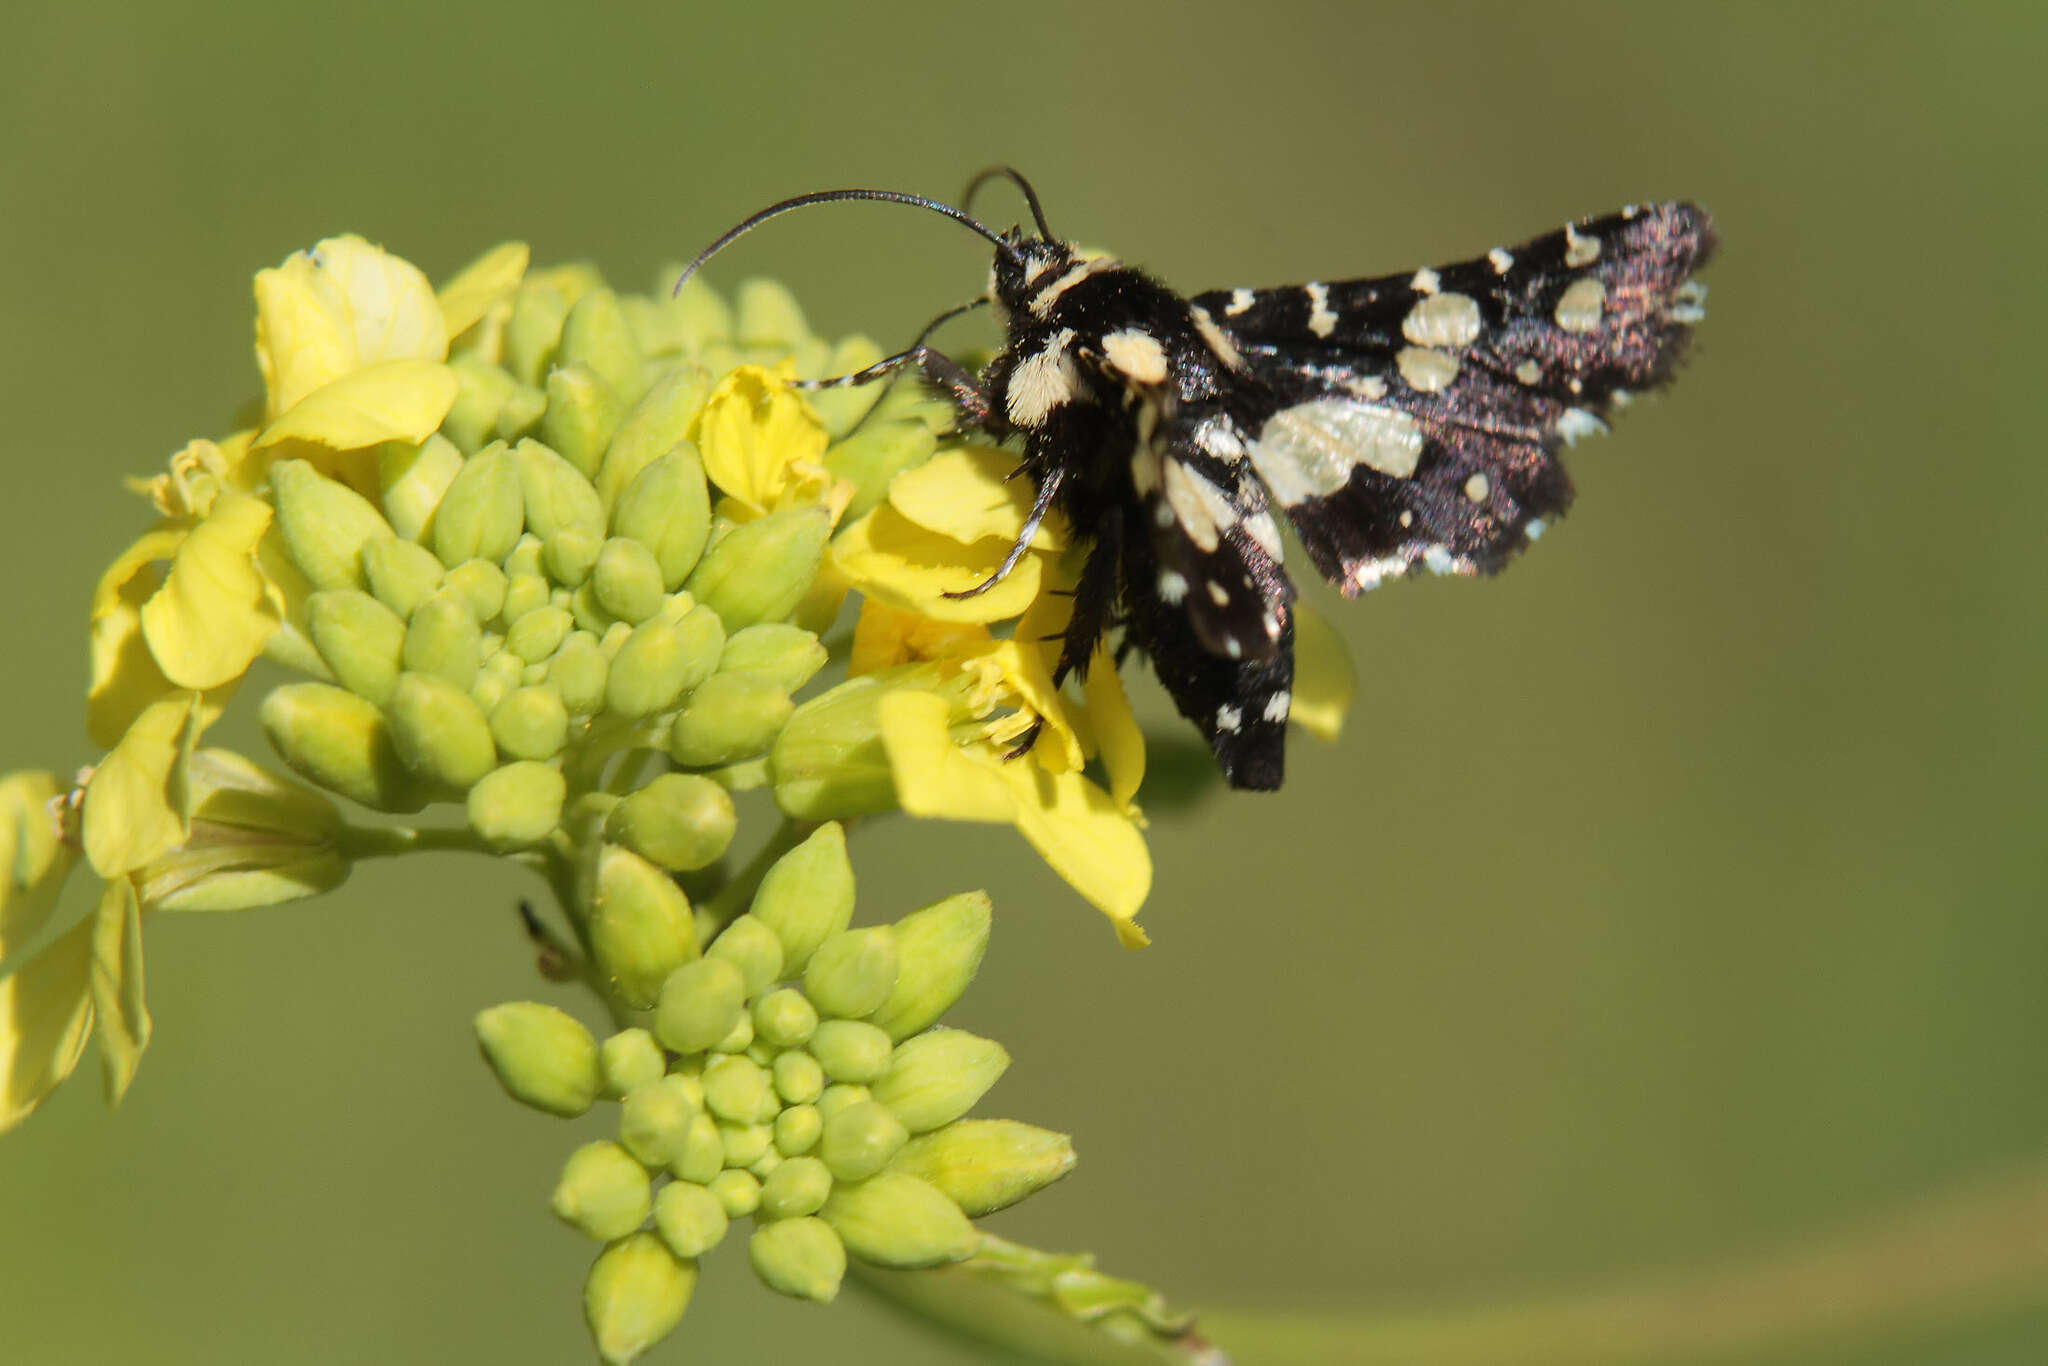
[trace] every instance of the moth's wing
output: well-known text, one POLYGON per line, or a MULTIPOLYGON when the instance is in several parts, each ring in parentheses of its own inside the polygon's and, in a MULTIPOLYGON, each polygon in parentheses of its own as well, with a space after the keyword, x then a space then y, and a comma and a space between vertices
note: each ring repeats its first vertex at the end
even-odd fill
POLYGON ((1194 300, 1232 340, 1265 390, 1243 420, 1256 470, 1291 518, 1314 564, 1348 596, 1421 565, 1440 573, 1493 572, 1569 505, 1572 491, 1557 449, 1605 427, 1613 411, 1669 378, 1704 311, 1705 289, 1689 278, 1709 257, 1716 241, 1708 215, 1688 203, 1633 206, 1471 261, 1382 278, 1264 290, 1215 291, 1194 300))
POLYGON ((1126 637, 1147 655, 1177 707, 1207 738, 1227 781, 1234 787, 1269 789, 1279 786, 1284 770, 1285 723, 1291 701, 1293 587, 1285 575, 1278 527, 1232 424, 1219 414, 1184 409, 1152 431, 1142 424, 1132 461, 1137 517, 1143 525, 1125 540, 1126 637))

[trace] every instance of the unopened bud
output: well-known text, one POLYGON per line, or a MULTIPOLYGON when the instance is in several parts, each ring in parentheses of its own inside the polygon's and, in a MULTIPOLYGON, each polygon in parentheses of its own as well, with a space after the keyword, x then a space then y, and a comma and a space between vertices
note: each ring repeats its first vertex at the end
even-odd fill
POLYGON ((814 1106, 807 1104, 797 1104, 784 1109, 773 1121, 774 1143, 775 1149, 786 1157, 794 1157, 810 1153, 817 1145, 822 1134, 823 1120, 814 1106))
POLYGON ((501 560, 515 545, 523 528, 524 507, 520 476, 511 452, 501 443, 495 442, 467 460, 446 491, 432 520, 432 546, 443 564, 451 567, 472 559, 501 560))
POLYGON ((833 1175, 818 1158, 805 1156, 791 1156, 782 1160, 764 1180, 761 1209, 768 1218, 783 1219, 813 1214, 822 1206, 832 1187, 833 1175))
POLYGON ((475 1029, 484 1055, 510 1096, 528 1106, 567 1118, 581 1114, 595 1101, 600 1085, 597 1046, 587 1030, 571 1016, 553 1006, 532 1002, 511 1002, 488 1008, 475 1017, 475 1029))
POLYGON ((708 1114, 700 1112, 691 1120, 680 1151, 669 1167, 670 1173, 679 1179, 701 1184, 712 1180, 725 1166, 724 1144, 716 1120, 708 1114))
POLYGON ((506 649, 520 659, 530 663, 544 661, 558 650, 574 626, 571 613, 551 604, 533 608, 513 622, 506 636, 506 649))
POLYGON ((366 541, 358 552, 367 588, 380 602, 401 618, 408 618, 439 585, 446 570, 430 550, 409 540, 387 535, 366 541))
POLYGON ((787 693, 774 681, 761 675, 720 671, 704 681, 691 694, 670 728, 669 753, 680 766, 701 768, 726 765, 764 752, 795 709, 787 693))
POLYGON ((499 565, 487 560, 471 560, 456 566, 447 573, 443 585, 444 590, 454 593, 468 608, 474 620, 480 624, 498 617, 503 607, 507 586, 506 573, 499 565))
POLYGON ((521 486, 525 525, 544 542, 573 527, 595 532, 604 526, 604 511, 588 478, 564 457, 542 442, 529 439, 520 441, 512 454, 521 486))
POLYGON ((899 968, 895 985, 882 1005, 868 1018, 896 1040, 905 1039, 936 1023, 959 998, 976 973, 986 948, 991 926, 991 903, 985 891, 955 895, 905 916, 894 926, 899 968))
MULTIPOLYGON (((662 1078, 667 1058, 649 1030, 634 1027, 609 1036, 598 1046, 603 1094, 615 1100, 633 1089, 662 1078)), ((693 1114, 696 1102, 692 1097, 693 1114)))
POLYGON ((459 689, 467 689, 474 680, 482 658, 482 634, 468 601, 445 585, 417 608, 406 628, 401 659, 406 670, 439 679, 459 689))
POLYGON ((855 879, 846 852, 843 828, 828 822, 778 859, 765 875, 751 905, 750 914, 771 929, 783 945, 784 956, 779 978, 793 978, 802 972, 820 945, 829 937, 844 930, 850 919, 855 899, 855 879))
POLYGON ((799 690, 826 662, 829 654, 814 633, 786 623, 760 623, 732 633, 726 641, 719 664, 720 673, 746 673, 769 679, 786 694, 799 690))
POLYGON ((654 1197, 653 1212, 657 1234, 679 1258, 697 1258, 712 1250, 725 1236, 730 1222, 720 1201, 703 1184, 678 1180, 665 1185, 654 1197))
POLYGON ((635 627, 611 665, 606 694, 608 708, 624 717, 649 716, 670 708, 683 693, 701 683, 715 668, 724 633, 715 614, 698 608, 678 622, 658 616, 635 627))
POLYGON ((562 327, 556 364, 588 366, 628 402, 638 398, 643 387, 643 355, 613 291, 600 287, 587 290, 570 309, 562 327))
POLYGON ((610 509, 646 467, 673 449, 683 438, 708 397, 712 387, 712 376, 700 367, 678 366, 661 377, 621 420, 606 451, 595 483, 603 503, 610 509))
POLYGON ((846 1269, 846 1249, 839 1236, 823 1220, 813 1217, 779 1218, 756 1229, 749 1239, 749 1257, 754 1270, 765 1285, 781 1294, 822 1303, 833 1300, 846 1269))
POLYGON ((585 1282, 584 1301, 586 1321, 602 1360, 610 1366, 631 1362, 674 1329, 687 1309, 698 1275, 694 1262, 677 1258, 655 1233, 639 1231, 603 1250, 585 1282))
POLYGON ((568 300, 554 284, 538 280, 527 280, 520 285, 513 297, 513 306, 504 332, 504 365, 514 378, 525 384, 538 384, 553 361, 563 325, 569 310, 568 300))
POLYGON ((725 1054, 743 1054, 754 1046, 754 1033, 752 1020, 749 1014, 742 1012, 726 1036, 712 1046, 712 1051, 725 1054))
POLYGON ((372 809, 387 812, 414 812, 423 807, 426 794, 400 757, 381 711, 374 703, 345 690, 325 684, 307 682, 281 685, 267 694, 258 712, 263 730, 278 754, 293 770, 318 785, 372 809))
POLYGON ((638 541, 622 537, 615 537, 604 543, 591 572, 591 586, 600 604, 617 619, 636 624, 654 615, 666 595, 660 567, 652 550, 638 541))
POLYGON ((532 761, 519 761, 499 767, 476 782, 464 797, 469 827, 496 849, 526 848, 541 842, 559 826, 567 786, 561 773, 550 765, 532 761))
MULTIPOLYGON (((527 615, 550 605, 551 584, 539 572, 523 571, 509 572, 505 600, 501 610, 504 622, 514 626, 527 615)), ((535 549, 537 562, 539 546, 536 542, 535 549)))
POLYGON ((808 1053, 798 1049, 780 1054, 772 1063, 772 1074, 778 1094, 791 1106, 807 1106, 819 1099, 826 1085, 822 1066, 808 1053))
POLYGON ((556 583, 577 588, 584 586, 593 569, 604 542, 601 529, 578 525, 565 528, 546 542, 545 566, 556 583))
POLYGON ((463 691, 439 677, 410 672, 400 675, 387 708, 392 740, 400 756, 413 771, 457 791, 465 791, 496 766, 496 751, 482 708, 463 691))
POLYGON ((772 1148, 772 1127, 764 1123, 744 1123, 727 1121, 720 1123, 719 1128, 725 1156, 725 1165, 731 1169, 749 1168, 772 1148))
MULTIPOLYGON (((816 1009, 802 993, 793 989, 785 988, 761 996, 753 1006, 757 1035, 777 1047, 785 1049, 800 1047, 810 1038, 819 1021, 816 1009)), ((780 946, 776 946, 779 963, 780 946)))
POLYGON ((317 589, 361 588, 360 550, 371 539, 393 535, 393 530, 376 508, 351 488, 321 474, 303 460, 285 460, 271 466, 269 477, 276 506, 276 523, 295 565, 317 589))
POLYGON ((884 1171, 862 1182, 836 1185, 821 1212, 854 1256, 879 1266, 911 1269, 958 1261, 972 1254, 980 1238, 959 1208, 933 1185, 905 1173, 884 1171))
POLYGON ((732 630, 784 618, 802 601, 816 577, 832 527, 826 508, 808 504, 779 508, 758 519, 738 526, 707 550, 685 585, 732 630))
POLYGON ((652 1195, 648 1172, 625 1148, 611 1141, 596 1141, 584 1145, 571 1154, 564 1166, 553 1193, 552 1207, 557 1217, 591 1237, 604 1241, 620 1238, 638 1228, 650 1212, 652 1195))
POLYGON ((670 773, 659 776, 613 808, 606 821, 606 836, 666 868, 688 871, 708 866, 724 852, 736 831, 736 817, 730 796, 722 787, 700 776, 670 773))
POLYGON ((406 635, 406 622, 376 598, 355 588, 316 592, 306 601, 307 630, 317 650, 343 688, 379 704, 387 700, 401 668, 401 653, 406 635))
POLYGON ((734 302, 735 311, 734 336, 741 344, 787 348, 810 339, 811 333, 800 305, 787 287, 772 279, 754 278, 743 281, 737 289, 734 302))
POLYGON ((723 959, 705 958, 683 964, 662 983, 652 1028, 657 1038, 672 1052, 683 1055, 704 1052, 729 1034, 742 1013, 745 983, 738 969, 723 959))
POLYGON ((685 441, 647 465, 626 488, 618 502, 613 519, 617 534, 643 544, 655 555, 666 590, 679 588, 700 558, 708 540, 711 518, 707 485, 699 456, 694 447, 685 441))
POLYGON ((970 1217, 978 1217, 1009 1206, 1070 1173, 1077 1161, 1069 1136, 1015 1121, 963 1119, 909 1141, 890 1163, 893 1169, 923 1178, 949 1197, 970 1217))
MULTIPOLYGON (((694 920, 686 896, 670 877, 627 849, 608 844, 599 854, 594 902, 589 911, 587 930, 595 962, 619 998, 636 1009, 648 1008, 663 998, 663 984, 676 970, 697 956, 694 920)), ((671 1044, 678 1052, 696 1051, 671 1044)))
POLYGON ((936 438, 930 428, 920 422, 877 418, 870 419, 862 428, 830 447, 823 457, 823 464, 834 477, 851 482, 855 491, 844 515, 848 522, 864 516, 885 499, 890 481, 903 471, 925 463, 936 448, 936 438))
POLYGON ((880 732, 876 702, 889 691, 890 682, 881 675, 867 674, 852 678, 797 706, 775 739, 768 760, 777 806, 792 819, 815 820, 840 819, 895 810, 898 802, 893 772, 880 732))
POLYGON ((965 1114, 1006 1070, 1010 1058, 1001 1045, 963 1030, 936 1028, 897 1045, 886 1075, 873 1085, 874 1098, 897 1115, 912 1133, 923 1133, 949 1123, 965 1114))
POLYGON ((661 1077, 634 1088, 622 1098, 619 1126, 620 1142, 643 1166, 652 1169, 664 1168, 681 1156, 693 1120, 699 1112, 683 1077, 661 1077))
POLYGON ((752 1214, 758 1208, 760 1185, 758 1179, 743 1170, 729 1169, 720 1172, 705 1184, 730 1218, 741 1218, 752 1214))
POLYGON ((892 1048, 888 1036, 876 1027, 861 1021, 834 1019, 820 1022, 806 1048, 818 1061, 826 1076, 837 1082, 864 1084, 878 1080, 888 1072, 892 1048))
MULTIPOLYGON (((489 655, 484 661, 468 690, 471 699, 488 715, 508 696, 521 685, 525 665, 514 655, 500 651, 489 655)), ((484 648, 489 649, 489 638, 484 638, 484 648)))
POLYGON ((603 707, 609 664, 599 645, 596 637, 586 632, 571 632, 550 663, 550 683, 557 690, 566 709, 571 715, 586 716, 594 714, 603 707))
POLYGON ((838 1109, 823 1121, 816 1154, 834 1177, 843 1181, 862 1181, 883 1170, 905 1145, 909 1133, 901 1121, 886 1108, 872 1101, 858 1101, 838 1109))
MULTIPOLYGON (((746 994, 750 999, 760 994, 780 976, 782 946, 772 931, 752 915, 742 915, 730 922, 712 942, 707 952, 732 962, 739 968, 746 983, 746 994)), ((776 995, 783 996, 794 994, 784 992, 776 995)))
POLYGON ((568 714, 560 697, 552 686, 527 686, 509 692, 490 712, 490 729, 499 749, 505 754, 522 759, 549 759, 560 753, 567 741, 568 714))
POLYGON ((515 377, 500 367, 474 357, 462 356, 448 362, 458 382, 457 395, 440 429, 461 454, 472 454, 483 446, 496 431, 500 412, 519 384, 515 377))
POLYGON ((717 1117, 730 1123, 751 1125, 766 1124, 781 1108, 767 1070, 751 1060, 740 1056, 726 1055, 714 1058, 706 1065, 702 1079, 706 1108, 717 1117))
POLYGON ((546 408, 546 392, 536 385, 520 384, 513 389, 499 409, 492 434, 495 438, 509 443, 521 440, 537 430, 546 408))
POLYGON ((547 405, 540 426, 541 438, 586 477, 596 473, 605 448, 626 408, 624 402, 606 381, 586 365, 572 364, 552 369, 546 380, 547 405))
POLYGON ((803 979, 805 993, 822 1015, 856 1019, 872 1014, 890 995, 898 978, 899 957, 894 930, 887 925, 837 933, 823 942, 805 968, 803 979))

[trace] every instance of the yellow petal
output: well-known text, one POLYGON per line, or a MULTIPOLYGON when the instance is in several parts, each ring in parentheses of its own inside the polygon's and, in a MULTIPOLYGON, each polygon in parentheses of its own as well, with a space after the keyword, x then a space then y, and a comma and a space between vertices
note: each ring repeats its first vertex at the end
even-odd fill
POLYGON ((991 622, 1019 616, 1038 594, 1042 573, 1041 556, 1027 554, 1004 580, 974 598, 948 599, 943 594, 977 588, 996 571, 1009 547, 1002 539, 987 538, 968 546, 915 524, 886 502, 844 530, 832 544, 833 561, 858 590, 900 607, 940 621, 991 622))
POLYGON ((108 881, 92 923, 92 1000, 101 1044, 104 1086, 109 1106, 118 1105, 131 1082, 153 1028, 145 1003, 138 899, 132 883, 124 877, 108 881))
MULTIPOLYGON (((1016 453, 985 446, 943 448, 923 464, 898 474, 888 487, 887 502, 915 524, 965 545, 993 537, 1007 549, 1022 532, 1035 492, 1029 479, 1010 477, 1018 467, 1016 453)), ((1030 543, 1034 549, 1057 552, 1066 545, 1067 534, 1063 517, 1055 510, 1039 525, 1030 543)))
POLYGON ((1326 618, 1297 602, 1295 606, 1295 675, 1289 719, 1320 740, 1337 740, 1351 705, 1357 683, 1354 667, 1342 637, 1326 618))
POLYGON ((1119 939, 1126 947, 1140 947, 1150 941, 1133 920, 1149 892, 1151 873, 1149 850, 1138 828, 1110 794, 1077 772, 1053 774, 1039 765, 993 757, 980 760, 993 766, 1015 797, 1017 829, 1056 872, 1090 902, 1110 917, 1119 939))
POLYGON ((252 445, 260 451, 291 439, 339 450, 353 450, 387 441, 422 442, 437 429, 452 405, 459 385, 452 371, 438 360, 402 359, 385 361, 357 369, 309 393, 265 428, 252 445))
POLYGON ((530 249, 526 243, 508 242, 495 247, 463 269, 438 292, 437 301, 443 317, 447 338, 456 338, 479 320, 499 301, 509 299, 525 274, 530 258, 530 249))
POLYGON ((919 817, 1009 824, 1017 815, 1013 795, 1000 776, 972 759, 956 742, 948 729, 953 709, 942 696, 922 691, 899 689, 884 694, 877 702, 877 721, 903 810, 919 817))
POLYGON ((1081 739, 1051 678, 1048 650, 1044 646, 1011 639, 963 660, 963 668, 978 685, 969 696, 969 706, 982 715, 1000 707, 1020 707, 1023 714, 1015 718, 998 718, 985 733, 992 741, 1003 747, 1014 742, 1034 717, 1044 722, 1031 754, 1032 761, 1059 773, 1080 769, 1086 758, 1081 739))
POLYGON ((282 617, 255 559, 256 546, 273 519, 271 505, 251 495, 232 491, 220 494, 207 518, 180 543, 165 583, 140 609, 140 623, 151 653, 166 678, 185 689, 207 690, 241 677, 259 653, 282 617))
POLYGON ((819 465, 828 441, 824 428, 788 384, 757 366, 740 366, 725 377, 713 391, 700 416, 697 440, 707 477, 725 494, 757 514, 773 506, 790 481, 792 464, 819 465))
POLYGON ((89 917, 0 982, 0 1133, 24 1119, 76 1066, 92 1023, 90 974, 94 921, 89 917))
POLYGON ((54 776, 46 772, 16 772, 0 777, 0 961, 4 961, 39 933, 56 905, 65 879, 77 859, 78 851, 63 841, 49 805, 62 789, 54 776))
POLYGON ((978 623, 940 622, 869 597, 863 600, 854 628, 848 663, 849 678, 902 664, 956 656, 986 644, 992 639, 986 627, 978 623))
POLYGON ((398 359, 444 360, 448 336, 441 309, 425 276, 410 263, 354 236, 327 239, 257 277, 257 351, 268 394, 267 414, 274 419, 325 386, 365 366, 398 359))
POLYGON ((184 840, 187 832, 186 816, 178 808, 181 769, 208 719, 199 695, 181 691, 153 703, 143 710, 107 757, 95 769, 87 787, 83 819, 83 844, 88 859, 101 877, 116 878, 184 840))
POLYGON ((172 559, 187 533, 183 528, 160 527, 144 534, 117 558, 100 579, 92 599, 89 643, 90 675, 87 716, 87 733, 96 745, 110 749, 144 708, 176 690, 159 668, 144 636, 140 610, 159 587, 155 575, 142 572, 154 562, 172 559))
POLYGON ((1114 656, 1105 644, 1098 643, 1083 683, 1087 717, 1109 782, 1112 799, 1127 812, 1144 779, 1146 759, 1143 735, 1135 719, 1115 667, 1114 656))

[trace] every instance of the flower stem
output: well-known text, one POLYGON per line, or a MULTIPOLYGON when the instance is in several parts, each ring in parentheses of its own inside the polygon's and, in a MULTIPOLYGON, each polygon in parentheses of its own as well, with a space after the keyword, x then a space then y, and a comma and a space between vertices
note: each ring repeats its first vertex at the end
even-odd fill
POLYGON ((488 854, 492 852, 482 839, 471 830, 461 827, 366 826, 345 823, 335 839, 340 853, 352 860, 395 856, 426 851, 458 851, 488 854))

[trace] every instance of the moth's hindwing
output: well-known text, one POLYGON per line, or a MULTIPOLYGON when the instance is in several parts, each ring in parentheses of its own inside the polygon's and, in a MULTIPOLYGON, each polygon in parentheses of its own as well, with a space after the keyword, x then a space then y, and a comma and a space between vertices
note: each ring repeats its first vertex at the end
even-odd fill
POLYGON ((1709 257, 1715 241, 1707 216, 1691 205, 1664 203, 1591 219, 1471 261, 1381 278, 1275 289, 1215 291, 1193 299, 1230 337, 1265 392, 1243 417, 1252 465, 1291 519, 1316 567, 1349 596, 1421 565, 1441 573, 1492 572, 1569 505, 1572 489, 1556 451, 1582 435, 1604 430, 1611 411, 1668 379, 1703 312, 1704 288, 1688 279, 1709 257))

